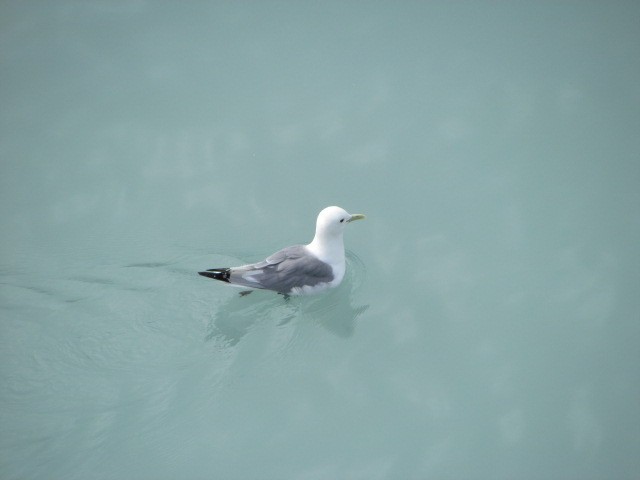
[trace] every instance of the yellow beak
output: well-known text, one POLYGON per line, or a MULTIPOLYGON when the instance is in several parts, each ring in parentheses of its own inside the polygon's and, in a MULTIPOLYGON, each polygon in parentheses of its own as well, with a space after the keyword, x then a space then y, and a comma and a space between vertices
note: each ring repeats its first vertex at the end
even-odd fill
POLYGON ((352 222, 352 221, 364 219, 366 218, 364 214, 354 214, 349 218, 348 222, 352 222))

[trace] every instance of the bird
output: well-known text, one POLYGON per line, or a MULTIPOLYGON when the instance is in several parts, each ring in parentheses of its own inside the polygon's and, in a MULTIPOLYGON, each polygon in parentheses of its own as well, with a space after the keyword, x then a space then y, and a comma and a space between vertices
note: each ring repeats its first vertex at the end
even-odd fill
POLYGON ((364 214, 350 214, 345 210, 337 206, 330 206, 323 209, 317 216, 315 234, 312 241, 305 245, 295 245, 283 248, 260 262, 233 267, 212 268, 198 273, 199 275, 224 282, 234 286, 249 288, 239 294, 245 295, 257 289, 274 291, 287 297, 316 294, 338 286, 343 280, 345 273, 345 256, 343 234, 347 225, 354 221, 364 219, 364 214))

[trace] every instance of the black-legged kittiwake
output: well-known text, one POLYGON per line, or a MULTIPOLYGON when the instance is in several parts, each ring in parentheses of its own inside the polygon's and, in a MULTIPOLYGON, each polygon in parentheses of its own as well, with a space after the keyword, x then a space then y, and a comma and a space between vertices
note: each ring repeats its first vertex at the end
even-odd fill
POLYGON ((286 247, 260 262, 236 267, 215 268, 197 273, 203 276, 226 282, 232 285, 251 288, 272 290, 285 295, 301 295, 318 293, 340 285, 345 273, 345 256, 343 238, 343 233, 347 224, 353 221, 366 218, 361 214, 350 214, 340 207, 332 206, 322 209, 317 218, 315 235, 310 244, 286 247))

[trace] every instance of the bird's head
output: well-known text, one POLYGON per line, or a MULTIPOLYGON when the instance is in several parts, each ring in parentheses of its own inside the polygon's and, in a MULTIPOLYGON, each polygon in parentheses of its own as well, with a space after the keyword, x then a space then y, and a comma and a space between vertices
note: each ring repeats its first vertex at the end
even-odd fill
POLYGON ((316 236, 319 232, 322 235, 341 235, 345 229, 346 225, 353 221, 357 220, 364 219, 366 215, 360 214, 350 214, 342 208, 335 206, 331 206, 322 210, 317 217, 316 230, 316 236))

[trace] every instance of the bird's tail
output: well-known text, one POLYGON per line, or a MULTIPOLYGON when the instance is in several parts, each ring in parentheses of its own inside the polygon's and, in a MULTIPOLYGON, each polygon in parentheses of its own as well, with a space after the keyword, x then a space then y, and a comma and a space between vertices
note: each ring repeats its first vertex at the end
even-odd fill
POLYGON ((214 268, 205 271, 197 272, 201 275, 210 278, 222 281, 229 283, 230 274, 231 270, 230 268, 214 268))

